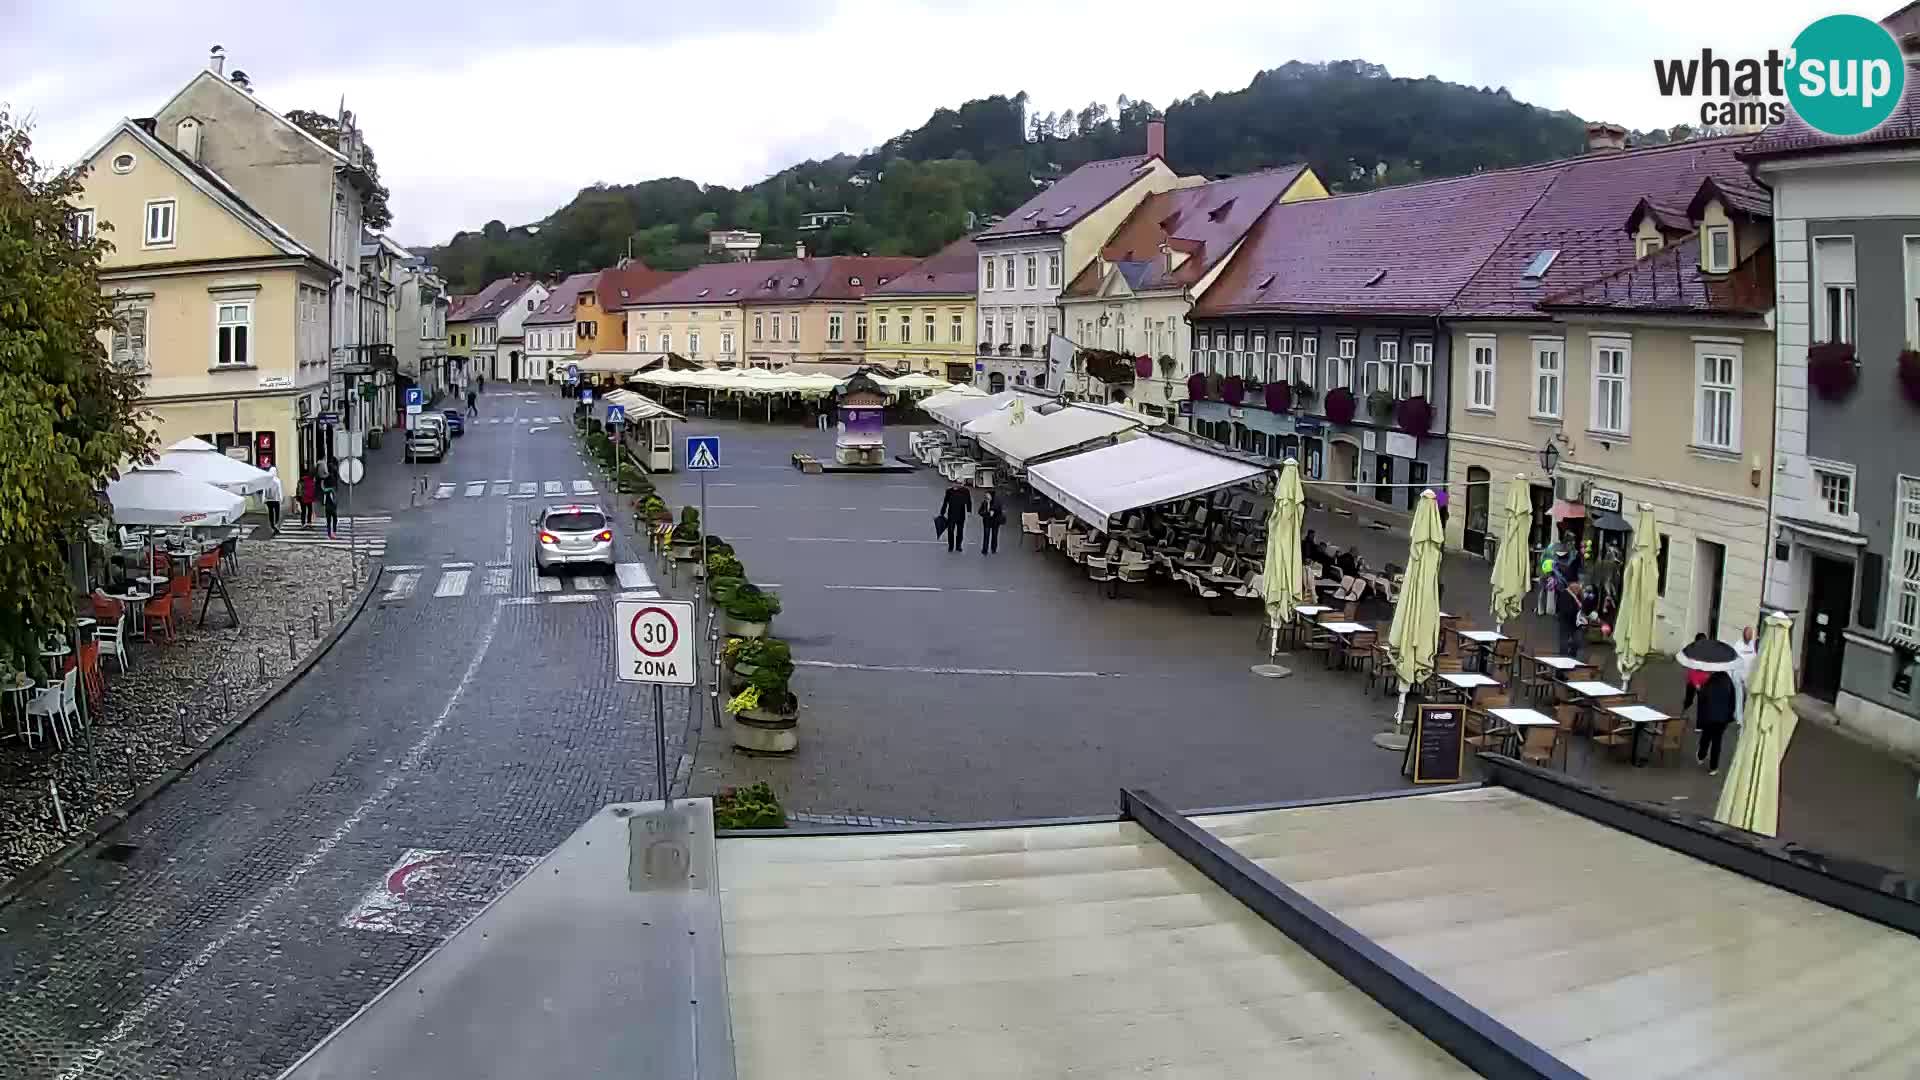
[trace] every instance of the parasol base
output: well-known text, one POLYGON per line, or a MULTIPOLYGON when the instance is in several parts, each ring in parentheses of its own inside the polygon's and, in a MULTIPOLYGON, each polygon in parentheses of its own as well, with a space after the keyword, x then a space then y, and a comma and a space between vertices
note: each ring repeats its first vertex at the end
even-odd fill
POLYGON ((1380 748, 1398 752, 1405 752, 1411 739, 1408 735, 1394 732, 1376 734, 1372 738, 1373 744, 1380 748))
POLYGON ((1293 673, 1291 668, 1282 665, 1270 663, 1253 665, 1250 669, 1252 673, 1264 678, 1277 679, 1289 677, 1293 673))

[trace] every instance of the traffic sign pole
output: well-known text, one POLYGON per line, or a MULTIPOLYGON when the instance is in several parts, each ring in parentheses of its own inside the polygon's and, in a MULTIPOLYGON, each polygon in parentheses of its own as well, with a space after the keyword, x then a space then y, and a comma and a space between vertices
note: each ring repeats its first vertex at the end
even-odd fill
POLYGON ((664 732, 664 706, 663 699, 664 687, 656 682, 653 689, 654 726, 656 758, 657 789, 666 809, 670 812, 672 801, 667 772, 666 759, 666 740, 664 732))

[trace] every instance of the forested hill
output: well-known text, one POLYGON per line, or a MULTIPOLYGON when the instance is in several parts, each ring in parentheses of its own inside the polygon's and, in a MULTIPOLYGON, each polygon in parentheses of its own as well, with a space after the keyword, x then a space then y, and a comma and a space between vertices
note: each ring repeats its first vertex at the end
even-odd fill
POLYGON ((854 212, 852 224, 803 235, 812 253, 928 254, 967 231, 969 215, 1003 215, 1030 197, 1038 183, 1092 160, 1142 152, 1146 120, 1165 115, 1169 163, 1184 174, 1226 175, 1305 159, 1334 188, 1348 191, 1536 161, 1580 152, 1585 137, 1581 118, 1515 101, 1505 89, 1477 88, 1432 79, 1392 78, 1383 67, 1358 60, 1318 64, 1293 62, 1259 74, 1242 91, 1199 93, 1161 108, 1127 98, 1056 110, 1022 95, 996 96, 937 111, 926 124, 866 153, 799 164, 739 191, 678 178, 587 188, 544 221, 510 228, 497 220, 428 252, 458 291, 473 291, 489 280, 511 272, 568 273, 611 265, 629 251, 652 267, 676 269, 707 260, 706 235, 715 228, 741 228, 764 234, 763 258, 790 254, 804 213, 845 209, 854 212))

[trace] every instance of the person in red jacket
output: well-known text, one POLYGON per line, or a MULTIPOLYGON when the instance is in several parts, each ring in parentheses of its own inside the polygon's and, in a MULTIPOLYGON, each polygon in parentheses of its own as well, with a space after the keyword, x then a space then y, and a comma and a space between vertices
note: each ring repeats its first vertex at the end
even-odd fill
POLYGON ((317 482, 310 471, 301 476, 296 497, 300 505, 301 525, 306 526, 312 525, 313 509, 317 496, 317 482))

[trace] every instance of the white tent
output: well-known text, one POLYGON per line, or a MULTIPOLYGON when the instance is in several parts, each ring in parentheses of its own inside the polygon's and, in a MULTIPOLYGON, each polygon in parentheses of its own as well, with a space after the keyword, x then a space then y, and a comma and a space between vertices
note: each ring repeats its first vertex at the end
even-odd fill
POLYGON ((919 405, 922 410, 929 412, 967 400, 987 397, 986 392, 967 384, 955 384, 947 389, 930 395, 920 400, 919 405))
POLYGON ((998 410, 1007 408, 1017 395, 1015 391, 1005 391, 985 397, 975 397, 922 407, 944 426, 957 430, 964 428, 970 421, 998 410))
MULTIPOLYGON (((1109 412, 1075 406, 1045 415, 1030 409, 1022 423, 997 423, 992 430, 979 433, 981 446, 1016 467, 1025 466, 1029 461, 1118 435, 1139 428, 1142 420, 1109 412)), ((1005 417, 1014 410, 1007 410, 991 416, 1005 417)))
MULTIPOLYGON (((188 478, 242 495, 266 493, 270 485, 271 475, 266 471, 214 449, 180 449, 177 445, 159 456, 155 468, 177 472, 188 478)), ((183 441, 205 444, 200 440, 192 439, 183 441)))
POLYGON ((1095 529, 1106 529, 1108 517, 1142 507, 1178 500, 1249 481, 1267 471, 1262 466, 1197 449, 1165 438, 1149 436, 1032 466, 1028 473, 1029 484, 1095 529))
POLYGON ((106 493, 116 522, 123 525, 173 526, 213 526, 233 523, 245 512, 246 502, 239 496, 171 470, 155 469, 133 469, 107 484, 106 493))

